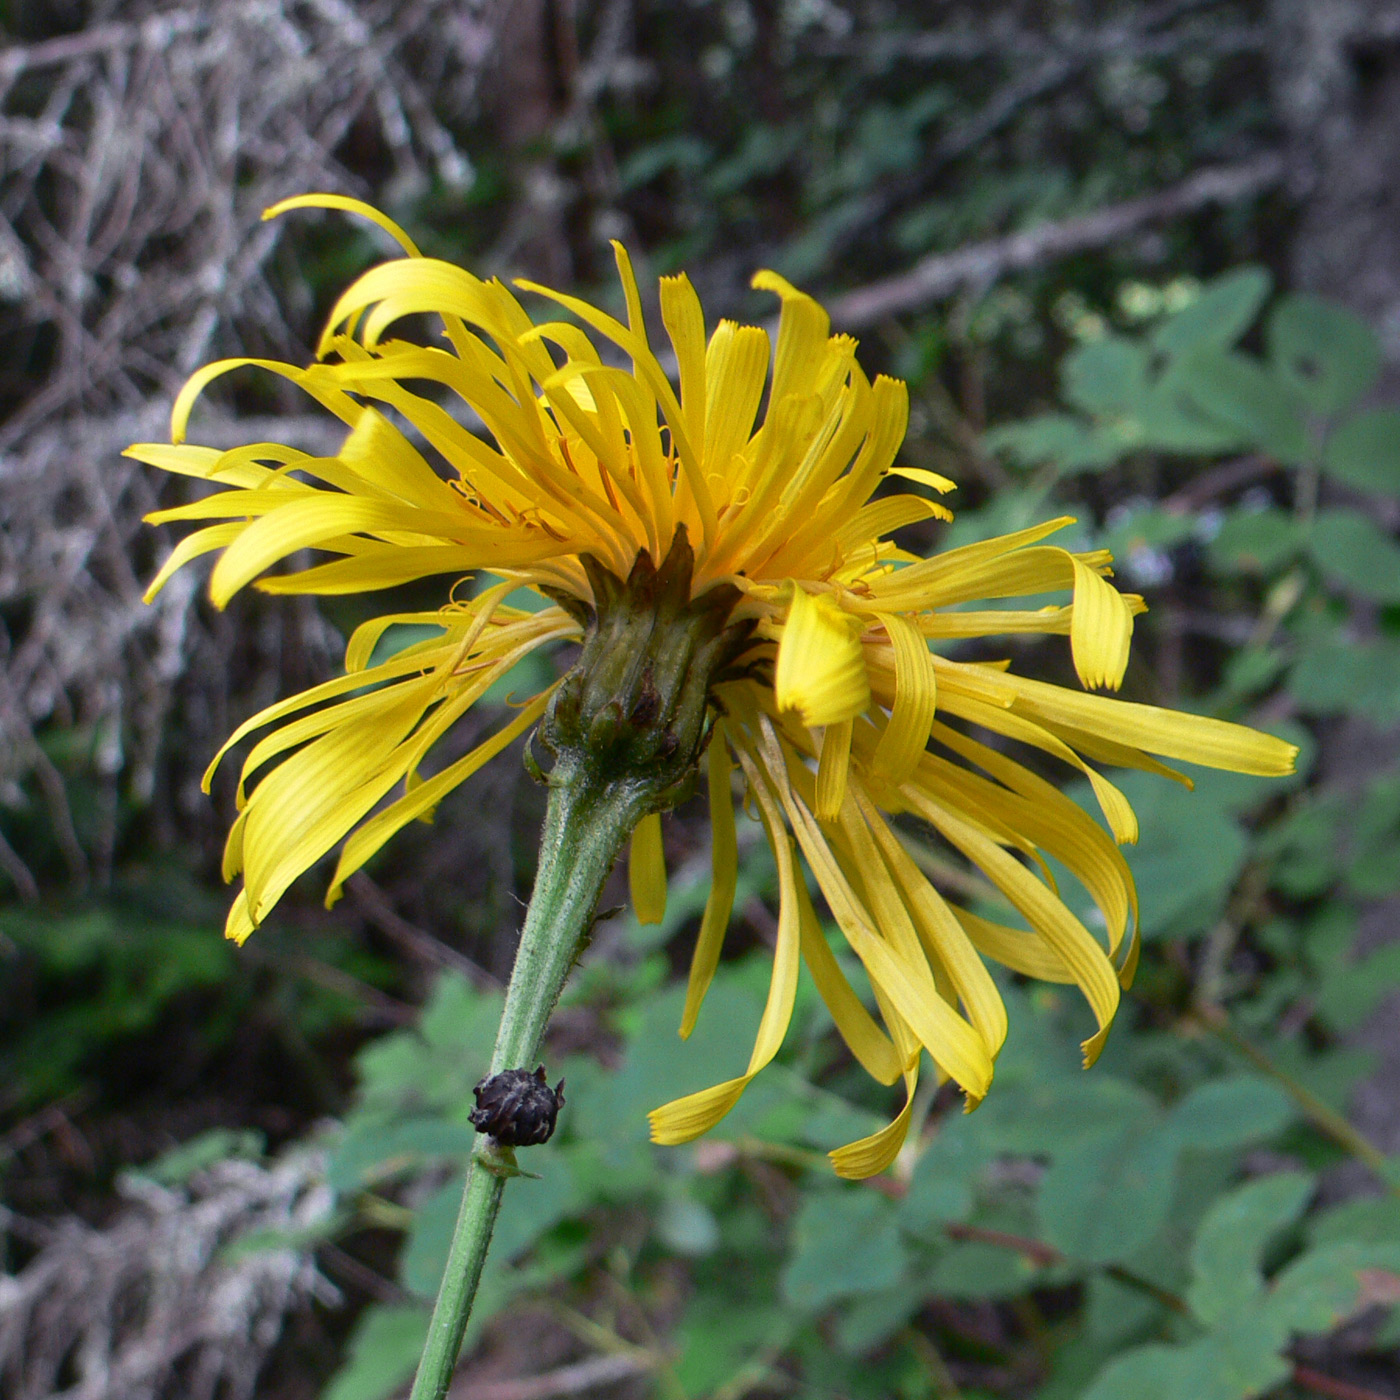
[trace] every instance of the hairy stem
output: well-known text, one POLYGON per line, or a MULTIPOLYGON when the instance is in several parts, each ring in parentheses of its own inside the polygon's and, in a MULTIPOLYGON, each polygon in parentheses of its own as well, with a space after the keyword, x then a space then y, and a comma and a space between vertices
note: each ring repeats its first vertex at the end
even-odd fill
MULTIPOLYGON (((586 941, 601 888, 622 845, 641 816, 653 808, 654 796, 648 784, 602 778, 593 763, 564 757, 550 776, 550 791, 535 885, 523 928, 489 1072, 532 1067, 547 1024, 571 968, 586 941)), ((506 1178, 519 1174, 512 1150, 488 1141, 474 1154, 444 1274, 410 1400, 444 1400, 457 1359, 486 1256, 506 1178)))

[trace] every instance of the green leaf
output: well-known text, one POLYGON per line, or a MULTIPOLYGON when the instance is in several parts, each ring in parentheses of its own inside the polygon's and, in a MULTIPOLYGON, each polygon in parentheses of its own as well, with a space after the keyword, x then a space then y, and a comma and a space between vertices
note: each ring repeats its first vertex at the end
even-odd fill
POLYGON ((440 1117, 420 1117, 391 1123, 363 1118, 352 1123, 330 1156, 327 1167, 327 1180, 339 1192, 350 1191, 369 1182, 400 1174, 427 1161, 440 1158, 460 1160, 468 1156, 476 1143, 476 1131, 470 1124, 453 1122, 440 1117))
POLYGON ((1364 321, 1339 304, 1310 295, 1294 293, 1281 298, 1272 311, 1265 330, 1272 371, 1312 412, 1330 416, 1346 409, 1367 393, 1379 374, 1382 354, 1375 334, 1364 321))
POLYGON ((140 1168, 138 1174, 166 1185, 180 1185, 217 1163, 228 1160, 256 1160, 263 1155, 266 1145, 263 1135, 255 1130, 216 1128, 200 1134, 178 1145, 140 1168))
MULTIPOLYGON (((972 1120, 985 1135, 991 1151, 1055 1157, 1087 1140, 1128 1128, 1145 1128, 1156 1116, 1156 1101, 1136 1084, 1109 1074, 1084 1075, 1076 1069, 1071 1078, 1059 1079, 1042 1059, 1023 1083, 1018 1083, 998 1065, 998 1094, 989 1097, 972 1120)), ((1024 1035, 1026 1018, 1018 1022, 1013 1010, 1013 1036, 1024 1035)))
POLYGON ((1206 1151, 1239 1147, 1277 1135, 1295 1118, 1296 1112, 1293 1102, 1281 1088, 1271 1081, 1253 1075, 1236 1075, 1210 1081, 1197 1087, 1174 1105, 1166 1121, 1166 1130, 1174 1134, 1183 1148, 1206 1151))
POLYGON ((1194 301, 1157 324, 1149 336, 1154 349, 1172 356, 1203 346, 1227 348, 1235 343, 1254 320, 1273 288, 1271 274, 1262 267, 1244 266, 1212 280, 1194 301))
POLYGON ((1259 854, 1272 861, 1271 885, 1294 898, 1307 898, 1321 893, 1330 887, 1339 873, 1338 834, 1342 830, 1345 804, 1339 797, 1308 800, 1269 829, 1259 843, 1259 854))
POLYGON ((1022 1295, 1035 1286, 1044 1268, 1016 1250, 978 1241, 956 1242, 939 1253, 928 1276, 929 1291, 942 1297, 968 1301, 1006 1299, 1022 1295))
POLYGON ((350 1340, 348 1360, 334 1376, 322 1395, 322 1400, 380 1400, 395 1393, 414 1373, 426 1338, 429 1310, 415 1305, 371 1304, 360 1316, 350 1340))
POLYGON ((875 1292, 894 1286, 904 1271, 907 1258, 897 1230, 894 1203, 877 1193, 859 1188, 820 1191, 806 1198, 797 1214, 792 1237, 792 1252, 780 1276, 783 1295, 790 1304, 807 1312, 819 1312, 839 1298, 875 1292))
POLYGON ((681 1192, 673 1192, 663 1199, 654 1224, 655 1235, 663 1245, 674 1253, 689 1257, 704 1257, 715 1252, 720 1242, 720 1229, 713 1212, 701 1202, 681 1192))
POLYGON ((1400 497, 1400 409, 1387 408, 1362 413, 1341 424, 1328 438, 1322 460, 1324 474, 1337 481, 1361 491, 1400 497))
MULTIPOLYGON (((503 1195, 486 1268, 492 1274, 517 1259, 580 1204, 566 1154, 552 1145, 530 1149, 528 1169, 539 1173, 539 1179, 523 1177, 513 1181, 503 1195)), ((418 1207, 400 1261, 400 1276, 405 1286, 423 1297, 435 1297, 443 1274, 461 1200, 465 1177, 459 1175, 442 1186, 418 1207)))
POLYGON ((836 1343, 840 1351, 851 1356, 864 1355, 881 1346, 907 1323, 911 1315, 920 1308, 927 1293, 933 1291, 932 1286, 926 1283, 922 1286, 906 1278, 891 1289, 884 1292, 863 1295, 848 1302, 839 1311, 835 1324, 836 1343))
POLYGON ((1287 1339, 1284 1331, 1253 1310, 1228 1319, 1215 1331, 1184 1349, 1174 1400, 1245 1400, 1272 1390, 1289 1376, 1293 1365, 1281 1353, 1287 1339))
POLYGON ((944 1120, 932 1142, 919 1159, 907 1193, 897 1209, 901 1228, 917 1234, 935 1231, 947 1222, 965 1220, 973 1208, 975 1181, 995 1155, 987 1134, 974 1115, 970 1117, 950 1117, 944 1120))
POLYGON ((1400 641, 1389 638, 1361 641, 1329 634, 1313 642, 1291 670, 1286 686, 1303 711, 1315 714, 1357 714, 1384 728, 1400 720, 1400 641))
POLYGON ((1181 362, 1172 362, 1151 386, 1138 407, 1135 419, 1143 446, 1166 452, 1194 455, 1212 455, 1245 448, 1251 439, 1237 425, 1217 414, 1207 411, 1191 393, 1193 378, 1181 362))
POLYGON ((1179 1145, 1174 1135, 1153 1129, 1143 1132, 1132 1129, 1111 1131, 1088 1138, 1056 1156, 1042 1181, 1038 1205, 1043 1237, 1077 1261, 1094 1264, 1114 1263, 1128 1258, 1149 1241, 1165 1223, 1169 1214, 1179 1145))
POLYGON ((772 1342, 785 1340, 792 1326, 787 1315, 769 1301, 748 1297, 737 1297, 715 1281, 693 1293, 677 1328, 674 1341, 676 1377, 687 1396, 706 1396, 724 1386, 754 1354, 772 1342))
POLYGON ((1302 548, 1305 533, 1301 524, 1291 513, 1275 507, 1259 509, 1235 509, 1228 512, 1208 550, 1210 562, 1216 570, 1226 573, 1239 572, 1268 575, 1275 573, 1302 548))
POLYGON ((1016 464, 1028 467, 1049 463, 1065 475, 1105 469, 1124 456, 1130 444, 1115 434, 1107 433, 1080 419, 1066 414, 1044 414, 1021 421, 997 426, 984 433, 982 441, 986 451, 1003 454, 1016 464))
POLYGON ((1311 554, 1328 581, 1341 586, 1357 596, 1384 603, 1400 602, 1400 548, 1372 517, 1352 509, 1327 509, 1319 512, 1313 523, 1309 544, 1311 554))
POLYGON ((1200 1400, 1183 1393, 1182 1379, 1185 1368, 1184 1349, 1159 1343, 1151 1343, 1124 1353, 1109 1364, 1082 1395, 1082 1400, 1200 1400))
POLYGON ((1210 1325, 1226 1320, 1263 1294, 1264 1284, 1259 1261, 1269 1239, 1301 1214, 1315 1186, 1311 1177, 1303 1173, 1285 1172, 1260 1178, 1234 1190, 1213 1204, 1203 1221, 1191 1248, 1192 1281, 1186 1296, 1195 1314, 1210 1325))
POLYGON ((1211 925, 1248 854, 1248 841, 1242 829, 1221 804, 1212 803, 1205 792, 1197 794, 1151 776, 1136 772, 1124 774, 1117 782, 1137 812, 1142 833, 1138 844, 1125 852, 1137 882, 1142 915, 1141 927, 1145 937, 1194 934, 1211 925))
POLYGON ((1368 785, 1348 843, 1348 866, 1345 877, 1348 891, 1365 898, 1382 898, 1400 889, 1400 776, 1384 776, 1368 785))
POLYGON ((1180 362, 1179 388, 1207 414, 1225 421, 1243 434, 1254 447, 1285 464, 1298 465, 1310 456, 1310 443, 1293 395, 1253 357, 1210 347, 1195 350, 1180 362))
POLYGON ((1393 1194, 1352 1199, 1335 1206, 1315 1217, 1309 1222, 1309 1237, 1314 1246, 1323 1246, 1352 1241, 1360 1241, 1400 1245, 1400 1202, 1393 1194))
POLYGON ((1095 417, 1120 416, 1133 412, 1146 392, 1150 356, 1145 347, 1125 337, 1110 335, 1080 344, 1064 358, 1061 364, 1062 393, 1068 402, 1095 417))
POLYGON ((1345 1241, 1310 1251, 1284 1269, 1274 1281, 1267 1304, 1267 1314, 1274 1323, 1295 1332, 1318 1333, 1331 1331, 1355 1313, 1362 1300, 1365 1271, 1375 1270, 1400 1274, 1400 1243, 1345 1241))
POLYGON ((1372 1014, 1383 998, 1400 986, 1400 943, 1388 943, 1357 962, 1329 969, 1317 990, 1317 1012, 1328 1026, 1339 1032, 1351 1031, 1372 1014))

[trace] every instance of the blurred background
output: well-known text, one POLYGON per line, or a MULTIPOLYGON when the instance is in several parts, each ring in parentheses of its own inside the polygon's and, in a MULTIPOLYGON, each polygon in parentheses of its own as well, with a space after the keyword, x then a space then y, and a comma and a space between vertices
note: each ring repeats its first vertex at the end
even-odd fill
MULTIPOLYGON (((666 819, 672 898, 659 928, 605 919, 558 1013, 546 1063, 570 1085, 562 1130, 511 1189, 454 1398, 1035 1397, 1039 1400, 1395 1399, 1400 1379, 1400 557, 1400 3, 1351 0, 1 0, 0 17, 0 1387, 15 1399, 377 1400, 403 1392, 417 1356, 471 1145, 470 1089, 484 1067, 533 865, 542 795, 509 753, 383 854, 329 913, 309 877, 242 951, 223 942, 219 850, 234 805, 230 771, 204 797, 199 775, 228 731, 259 707, 337 672, 347 633, 386 599, 275 599, 248 592, 219 615, 189 568, 148 607, 140 593, 174 541, 139 518, 183 489, 119 456, 131 440, 161 440, 182 378, 210 358, 243 352, 305 361, 337 291, 391 248, 362 222, 310 212, 260 224, 265 205, 313 189, 357 194, 394 214, 428 252, 490 275, 525 275, 620 305, 608 239, 625 240, 643 277, 688 270, 711 318, 772 315, 747 279, 771 266, 825 300, 867 367, 909 380, 913 417, 903 460, 955 478, 957 520, 918 539, 928 549, 1072 512, 1076 548, 1112 547, 1124 585, 1148 596, 1124 696, 1256 723, 1303 744, 1299 776, 1282 784, 1202 773, 1196 792, 1131 772, 1146 953, 1101 1065, 1078 1071, 1083 1009, 1060 989, 1003 978, 1014 1027, 989 1102, 970 1117, 947 1091, 923 1096, 909 1149, 885 1179, 838 1183, 822 1155, 893 1109, 852 1070, 807 986, 783 1055, 712 1137, 686 1150, 649 1147, 643 1111, 741 1068, 760 1012, 776 906, 766 845, 749 830, 727 956, 691 1043, 676 1039, 683 976, 709 873, 703 802, 666 819)), ((334 451, 339 435, 278 381, 244 372, 206 397, 193 437, 219 446, 268 438, 334 451)), ((995 653, 1038 676, 1075 684, 1062 642, 1014 638, 995 653)), ((995 908, 995 896, 931 840, 920 858, 952 889, 995 908)), ((449 740, 445 762, 501 713, 484 709, 449 740)))

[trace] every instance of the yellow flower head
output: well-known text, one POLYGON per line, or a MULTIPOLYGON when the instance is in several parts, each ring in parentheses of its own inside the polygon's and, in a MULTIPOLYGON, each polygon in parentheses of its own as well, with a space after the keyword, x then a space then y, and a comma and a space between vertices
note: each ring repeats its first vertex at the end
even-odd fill
MULTIPOLYGON (((738 591, 733 617, 750 625, 743 653, 714 686, 707 765, 714 876, 694 955, 682 1034, 689 1034, 716 965, 736 886, 733 764, 776 857, 781 904, 770 993, 746 1074, 653 1112, 653 1139, 679 1144, 712 1127, 780 1048, 804 962, 851 1052, 878 1081, 914 1090, 922 1052, 975 1103, 988 1091, 1007 1016, 984 957, 1035 978, 1079 986, 1100 1027, 1084 1046, 1086 1062, 1098 1054, 1135 961, 1136 893, 1119 845, 1138 836, 1131 806, 1095 764, 1141 768, 1187 782, 1159 757, 1266 775, 1292 771, 1293 746, 1236 725, 1073 691, 945 655, 947 641, 1007 633, 1064 633, 1085 686, 1118 688, 1140 599, 1114 590, 1106 551, 1074 553, 1046 542, 1069 518, 920 559, 891 540, 900 527, 949 513, 924 493, 879 491, 895 477, 941 494, 953 483, 894 461, 908 422, 905 385, 882 376, 870 381, 820 305, 771 272, 753 281, 782 300, 776 347, 763 329, 722 321, 708 333, 699 300, 685 275, 660 280, 661 315, 678 368, 676 389, 650 343, 627 253, 614 245, 628 313, 625 323, 578 299, 522 282, 574 318, 534 324, 507 287, 422 255, 396 225, 358 201, 318 194, 276 206, 352 209, 388 230, 408 255, 367 272, 336 303, 312 367, 236 358, 194 374, 174 404, 171 445, 137 444, 129 456, 227 488, 149 520, 215 520, 179 543, 150 590, 196 555, 222 550, 209 585, 218 606, 251 581, 268 592, 338 594, 484 571, 495 585, 435 612, 386 615, 358 628, 347 647, 345 675, 256 714, 224 746, 275 724, 246 758, 223 869, 243 879, 226 931, 241 942, 300 874, 340 844, 329 897, 384 843, 542 717, 554 687, 532 698, 488 741, 425 779, 419 769, 436 740, 532 649, 583 637, 599 566, 624 580, 642 554, 659 563, 683 530, 694 550, 692 597, 723 583, 738 591), (347 426, 339 454, 319 459, 271 442, 221 451, 182 443, 193 400, 214 377, 253 364, 290 379, 347 426), (962 854, 1023 918, 1023 929, 990 921, 945 897, 914 860, 890 819, 903 813, 962 854), (804 862, 875 993, 873 1015, 847 981, 822 932, 799 861, 804 862), (1108 829, 1007 751, 1020 744, 1088 777, 1108 829), (1095 937, 1059 898, 1043 857, 1054 857, 1084 885, 1103 915, 1104 935, 1095 937), (441 634, 370 665, 379 637, 394 623, 433 624, 441 634), (389 335, 402 318, 426 311, 441 317, 446 345, 428 348, 389 335), (1071 601, 1029 610, 964 606, 1060 591, 1071 601), (565 602, 523 612, 503 600, 521 586, 565 602), (332 557, 293 573, 266 570, 307 547, 332 557), (614 347, 606 359, 578 321, 614 347)), ((641 916, 658 919, 665 895, 658 818, 645 818, 632 842, 633 895, 641 916)), ((868 1176, 892 1162, 909 1123, 907 1106, 888 1128, 831 1154, 842 1176, 868 1176)))

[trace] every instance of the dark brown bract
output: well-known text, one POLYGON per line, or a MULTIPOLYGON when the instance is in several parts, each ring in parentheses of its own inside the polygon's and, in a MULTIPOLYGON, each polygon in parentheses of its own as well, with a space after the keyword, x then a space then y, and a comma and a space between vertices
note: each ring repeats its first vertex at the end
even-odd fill
POLYGON ((555 1128, 558 1112, 564 1103, 564 1079, 552 1089, 547 1084, 542 1064, 533 1074, 525 1069, 513 1069, 482 1079, 474 1088, 477 1106, 468 1117, 477 1131, 491 1135, 501 1145, 514 1147, 541 1144, 549 1140, 555 1128))

